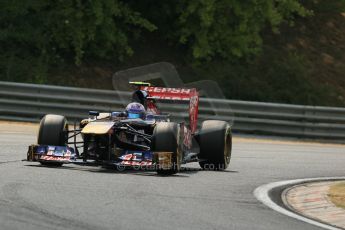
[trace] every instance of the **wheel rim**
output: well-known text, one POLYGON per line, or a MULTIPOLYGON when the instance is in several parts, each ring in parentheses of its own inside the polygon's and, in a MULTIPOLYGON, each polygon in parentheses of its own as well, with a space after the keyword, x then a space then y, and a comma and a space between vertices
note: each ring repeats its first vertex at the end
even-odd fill
POLYGON ((225 138, 224 155, 224 161, 226 167, 230 162, 231 154, 232 140, 230 132, 230 129, 227 129, 226 131, 225 138))

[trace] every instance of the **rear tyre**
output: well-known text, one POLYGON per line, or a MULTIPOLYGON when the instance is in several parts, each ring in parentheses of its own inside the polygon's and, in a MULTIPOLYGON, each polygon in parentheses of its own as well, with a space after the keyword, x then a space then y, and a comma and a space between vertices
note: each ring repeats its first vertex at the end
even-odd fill
POLYGON ((225 170, 229 166, 231 157, 232 141, 231 128, 228 122, 215 120, 207 120, 202 123, 198 138, 199 142, 200 149, 199 158, 199 162, 200 166, 204 169, 211 170, 225 170))
MULTIPOLYGON (((63 116, 59 115, 47 114, 42 119, 40 123, 40 125, 38 137, 38 141, 37 141, 39 145, 65 146, 67 146, 68 134, 68 126, 67 119, 63 116)), ((52 166, 58 167, 63 165, 63 163, 55 162, 39 162, 43 165, 52 166)))
POLYGON ((180 169, 182 158, 183 136, 181 132, 180 126, 176 123, 170 122, 162 122, 157 124, 153 132, 153 137, 152 148, 154 152, 172 152, 172 162, 170 169, 163 169, 159 167, 157 169, 157 173, 161 175, 169 175, 176 174, 180 169))

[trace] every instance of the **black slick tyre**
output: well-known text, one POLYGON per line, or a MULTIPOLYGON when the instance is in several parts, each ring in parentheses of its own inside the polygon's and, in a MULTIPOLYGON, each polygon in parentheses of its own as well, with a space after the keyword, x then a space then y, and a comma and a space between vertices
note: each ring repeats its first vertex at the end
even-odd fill
MULTIPOLYGON (((38 139, 37 141, 39 145, 65 146, 67 146, 68 132, 68 126, 67 119, 63 116, 59 115, 47 114, 42 119, 40 123, 40 126, 38 135, 38 139)), ((44 161, 40 162, 42 165, 55 166, 62 166, 62 163, 56 162, 42 162, 44 161)))
POLYGON ((231 128, 228 122, 216 120, 207 120, 202 123, 199 133, 198 140, 200 149, 199 158, 199 163, 202 168, 208 170, 224 170, 228 167, 230 163, 232 146, 232 141, 231 128))
POLYGON ((182 157, 183 136, 180 130, 180 126, 176 123, 172 122, 161 122, 156 125, 153 133, 153 137, 152 148, 154 152, 172 152, 172 164, 170 169, 165 169, 157 168, 157 173, 161 175, 169 175, 176 174, 180 169, 182 157))

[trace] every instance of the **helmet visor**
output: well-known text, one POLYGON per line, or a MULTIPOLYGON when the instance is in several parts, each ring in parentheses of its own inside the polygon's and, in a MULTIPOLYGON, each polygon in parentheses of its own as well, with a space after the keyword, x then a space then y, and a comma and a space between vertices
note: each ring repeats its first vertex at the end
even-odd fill
POLYGON ((134 113, 128 113, 128 119, 133 119, 140 118, 140 114, 134 113))

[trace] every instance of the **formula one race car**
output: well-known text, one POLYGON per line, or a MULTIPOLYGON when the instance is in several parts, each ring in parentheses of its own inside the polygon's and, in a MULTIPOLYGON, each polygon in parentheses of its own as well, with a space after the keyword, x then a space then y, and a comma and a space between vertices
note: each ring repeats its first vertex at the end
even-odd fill
POLYGON ((156 171, 160 174, 173 174, 179 172, 181 164, 198 161, 202 168, 212 170, 223 170, 227 168, 230 162, 232 144, 231 127, 226 121, 208 120, 202 122, 199 131, 197 122, 199 98, 197 89, 152 87, 149 83, 141 82, 131 82, 138 88, 133 94, 132 101, 124 111, 101 113, 94 111, 89 111, 89 118, 82 120, 78 126, 74 124, 74 129, 70 130, 65 116, 48 114, 41 119, 38 137, 38 143, 30 146, 27 155, 27 161, 38 161, 43 165, 60 166, 66 163, 72 163, 114 166, 120 169, 130 168, 139 169, 151 169, 156 171), (172 101, 189 104, 189 122, 171 122, 169 116, 160 112, 157 107, 156 101, 172 101))

